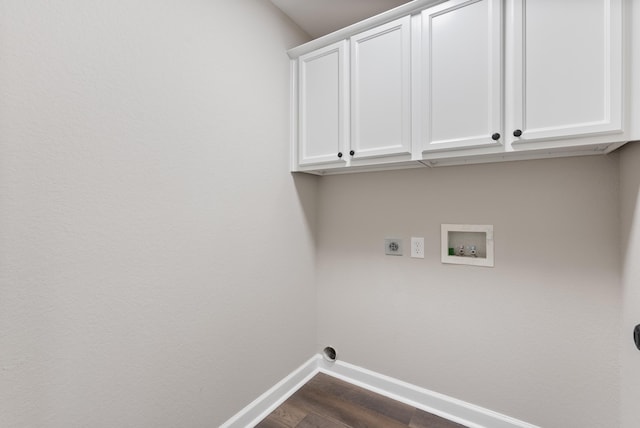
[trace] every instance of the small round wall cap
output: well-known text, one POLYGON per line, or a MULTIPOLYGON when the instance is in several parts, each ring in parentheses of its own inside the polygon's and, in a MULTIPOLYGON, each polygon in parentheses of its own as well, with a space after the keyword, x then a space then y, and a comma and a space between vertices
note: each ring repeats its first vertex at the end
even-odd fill
POLYGON ((335 362, 337 357, 337 355, 336 350, 332 347, 329 346, 324 348, 323 352, 323 356, 326 361, 331 362, 335 362))

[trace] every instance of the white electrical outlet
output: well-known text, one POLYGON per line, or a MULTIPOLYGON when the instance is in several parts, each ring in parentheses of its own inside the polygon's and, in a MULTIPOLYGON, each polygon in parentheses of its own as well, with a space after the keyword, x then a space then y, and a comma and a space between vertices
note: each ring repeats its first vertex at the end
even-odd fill
POLYGON ((422 237, 411 237, 411 257, 414 258, 423 258, 425 257, 424 248, 424 238, 422 237))

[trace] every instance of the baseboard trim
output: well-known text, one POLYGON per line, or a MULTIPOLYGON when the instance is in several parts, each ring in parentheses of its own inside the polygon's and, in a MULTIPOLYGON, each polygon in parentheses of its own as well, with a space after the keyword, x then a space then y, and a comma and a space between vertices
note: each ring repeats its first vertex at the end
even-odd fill
POLYGON ((318 360, 323 358, 318 354, 313 357, 293 372, 287 376, 227 421, 220 426, 220 428, 240 428, 253 427, 268 415, 308 381, 319 372, 319 364, 318 360))
POLYGON ((332 364, 320 358, 319 362, 320 366, 319 371, 385 396, 461 424, 471 428, 540 428, 525 422, 455 398, 451 397, 360 367, 339 360, 332 364))
POLYGON ((253 427, 274 410, 317 373, 321 372, 401 402, 440 416, 471 428, 540 428, 535 425, 435 392, 342 361, 328 362, 319 354, 313 357, 222 425, 221 428, 240 428, 253 427))

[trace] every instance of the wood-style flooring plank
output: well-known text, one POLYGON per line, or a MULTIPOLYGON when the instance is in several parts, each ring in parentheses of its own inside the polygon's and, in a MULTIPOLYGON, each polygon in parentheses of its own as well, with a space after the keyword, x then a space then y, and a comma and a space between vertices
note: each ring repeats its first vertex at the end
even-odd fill
POLYGON ((299 398, 305 401, 305 407, 315 413, 325 416, 354 428, 406 428, 407 425, 392 419, 380 413, 360 406, 333 394, 327 393, 319 388, 307 388, 301 390, 299 398))
POLYGON ((360 387, 348 383, 328 375, 320 373, 311 380, 309 384, 325 391, 330 392, 344 399, 361 407, 374 411, 404 424, 408 424, 413 416, 415 408, 406 404, 388 398, 360 387))
POLYGON ((256 428, 291 428, 290 426, 284 425, 279 421, 277 419, 272 417, 272 415, 269 415, 259 423, 256 426, 256 428))
POLYGON ((307 413, 291 404, 292 403, 286 401, 277 408, 256 427, 263 428, 296 428, 307 415, 307 413))
POLYGON ((465 428, 464 426, 430 413, 425 412, 419 409, 416 409, 414 415, 411 420, 409 424, 409 428, 465 428))
POLYGON ((312 413, 303 419, 300 424, 295 427, 298 428, 350 428, 350 427, 341 423, 331 420, 319 415, 312 413))
POLYGON ((320 373, 305 384, 271 414, 257 425, 258 428, 464 428, 463 426, 372 392, 325 374, 320 373))

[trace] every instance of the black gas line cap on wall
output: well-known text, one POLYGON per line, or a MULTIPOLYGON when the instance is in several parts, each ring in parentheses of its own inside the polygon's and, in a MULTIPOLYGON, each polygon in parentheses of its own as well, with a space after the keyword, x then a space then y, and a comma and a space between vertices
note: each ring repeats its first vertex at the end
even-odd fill
POLYGON ((637 325, 634 329, 634 334, 633 334, 636 347, 640 350, 640 325, 637 325))

